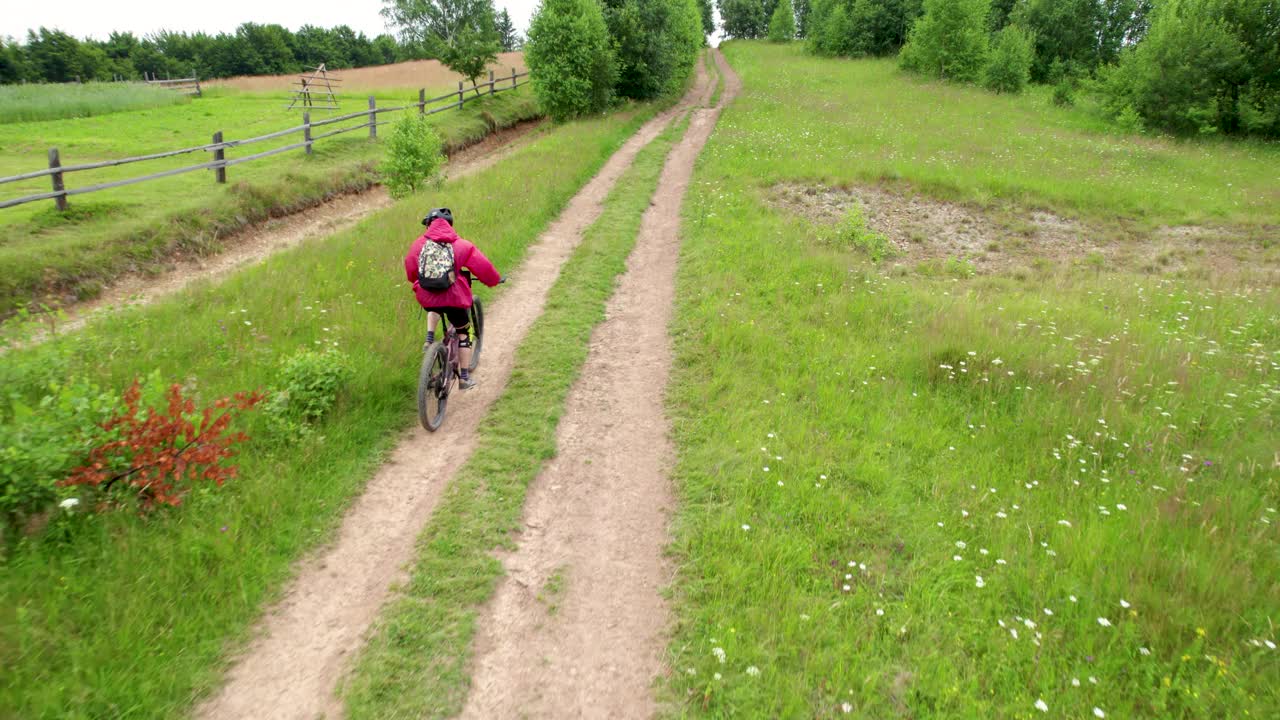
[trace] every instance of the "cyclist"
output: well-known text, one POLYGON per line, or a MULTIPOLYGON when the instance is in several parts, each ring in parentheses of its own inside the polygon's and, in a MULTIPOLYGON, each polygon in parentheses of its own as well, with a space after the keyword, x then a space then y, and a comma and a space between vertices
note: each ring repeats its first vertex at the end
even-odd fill
POLYGON ((469 376, 472 344, 468 329, 470 320, 469 313, 473 300, 469 277, 461 272, 465 268, 488 287, 495 287, 501 280, 501 276, 493 265, 474 244, 458 237, 453 228, 454 218, 449 208, 438 208, 430 211, 421 223, 428 228, 414 242, 404 260, 408 282, 412 285, 417 302, 428 312, 427 346, 434 342, 440 315, 445 315, 458 334, 460 351, 459 363, 460 389, 471 389, 478 383, 469 376), (443 290, 424 289, 419 282, 419 262, 427 242, 441 243, 452 247, 454 281, 443 290))

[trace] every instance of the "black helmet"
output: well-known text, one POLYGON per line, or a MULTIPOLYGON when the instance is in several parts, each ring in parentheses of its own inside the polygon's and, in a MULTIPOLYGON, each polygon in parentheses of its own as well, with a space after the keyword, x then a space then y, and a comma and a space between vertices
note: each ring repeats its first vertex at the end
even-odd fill
POLYGON ((453 224, 453 216, 450 208, 437 208, 431 210, 426 217, 423 218, 422 222, 423 226, 430 225, 432 221, 438 218, 442 218, 452 226, 453 224))

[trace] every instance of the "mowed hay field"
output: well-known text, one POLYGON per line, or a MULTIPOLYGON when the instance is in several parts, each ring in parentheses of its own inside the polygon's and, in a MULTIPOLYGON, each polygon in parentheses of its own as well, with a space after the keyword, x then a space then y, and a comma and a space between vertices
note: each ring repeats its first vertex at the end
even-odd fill
POLYGON ((1082 111, 1058 109, 1038 93, 1014 98, 911 79, 889 62, 816 60, 794 46, 733 42, 723 49, 746 87, 724 114, 700 161, 686 204, 671 398, 678 447, 677 586, 670 701, 689 717, 1026 718, 1271 718, 1280 716, 1280 468, 1276 463, 1280 391, 1280 294, 1275 283, 1280 147, 1253 143, 1185 142, 1109 133, 1082 111))
MULTIPOLYGON (((366 129, 316 141, 311 157, 298 149, 228 168, 226 185, 215 184, 213 171, 201 170, 69 198, 70 212, 59 213, 50 199, 0 210, 0 317, 22 303, 60 303, 93 296, 120 271, 153 271, 176 253, 203 254, 217 251, 221 237, 248 223, 308 207, 332 194, 365 189, 377 181, 376 166, 384 153, 382 144, 370 141, 366 129)), ((207 144, 218 130, 226 142, 263 135, 302 124, 302 112, 286 109, 290 91, 255 92, 210 87, 202 97, 175 105, 56 120, 0 124, 0 177, 47 168, 47 149, 58 147, 64 166, 154 154, 207 144)), ((493 129, 538 116, 539 111, 527 87, 430 116, 449 148, 482 139, 493 129)), ((213 159, 207 151, 64 175, 68 189, 187 167, 213 159)), ((375 90, 342 91, 337 111, 311 111, 313 122, 366 109, 371 94, 379 107, 399 107, 418 101, 416 88, 383 87, 375 90)), ((228 160, 301 142, 301 131, 263 142, 226 150, 228 160)), ((50 191, 48 176, 0 186, 0 200, 50 191)), ((314 135, 366 122, 362 117, 314 130, 314 135)), ((448 91, 445 83, 425 86, 429 97, 448 91)), ((392 121, 402 113, 380 114, 379 121, 392 121)), ((420 78, 422 83, 437 82, 431 75, 420 78)), ((381 126, 384 139, 392 127, 381 126)))
MULTIPOLYGON (((340 80, 339 86, 346 92, 370 89, 401 88, 444 88, 437 96, 451 88, 456 89, 457 83, 465 78, 449 69, 436 60, 417 60, 393 64, 360 68, 329 70, 328 75, 340 80)), ((299 74, 268 76, 246 76, 210 81, 210 85, 217 87, 228 87, 249 92, 288 92, 299 79, 299 74)), ((497 60, 488 67, 498 77, 509 76, 513 67, 519 72, 527 71, 522 52, 499 53, 497 60)))

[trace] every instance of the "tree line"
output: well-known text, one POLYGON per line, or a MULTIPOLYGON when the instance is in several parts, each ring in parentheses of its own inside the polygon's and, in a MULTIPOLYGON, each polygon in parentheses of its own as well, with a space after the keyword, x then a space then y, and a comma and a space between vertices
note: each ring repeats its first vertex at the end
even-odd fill
MULTIPOLYGON (((213 34, 163 31, 140 38, 131 32, 112 32, 105 41, 91 38, 80 39, 56 29, 42 28, 29 31, 25 42, 0 38, 0 84, 27 82, 79 82, 141 79, 145 76, 219 78, 243 75, 292 74, 323 63, 330 69, 363 67, 419 59, 440 59, 446 48, 431 45, 416 37, 398 39, 387 33, 371 38, 343 24, 329 29, 306 24, 295 32, 276 24, 249 23, 241 24, 234 32, 213 34)), ((521 39, 505 9, 489 17, 495 52, 519 49, 521 39)))
POLYGON ((826 56, 860 57, 897 55, 904 69, 940 79, 978 83, 996 92, 1020 92, 1029 82, 1052 85, 1055 103, 1070 104, 1082 97, 1114 121, 1132 129, 1149 128, 1181 134, 1230 134, 1280 138, 1280 3, 1275 0, 795 0, 718 0, 725 36, 735 38, 802 39, 811 53, 826 56))

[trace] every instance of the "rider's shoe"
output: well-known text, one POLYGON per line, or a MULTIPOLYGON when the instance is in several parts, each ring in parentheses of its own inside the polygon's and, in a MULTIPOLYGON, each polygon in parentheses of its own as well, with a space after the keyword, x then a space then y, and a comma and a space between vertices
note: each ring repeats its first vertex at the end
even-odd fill
POLYGON ((459 378, 459 390, 468 390, 478 386, 478 382, 475 378, 468 377, 468 378, 459 378))

